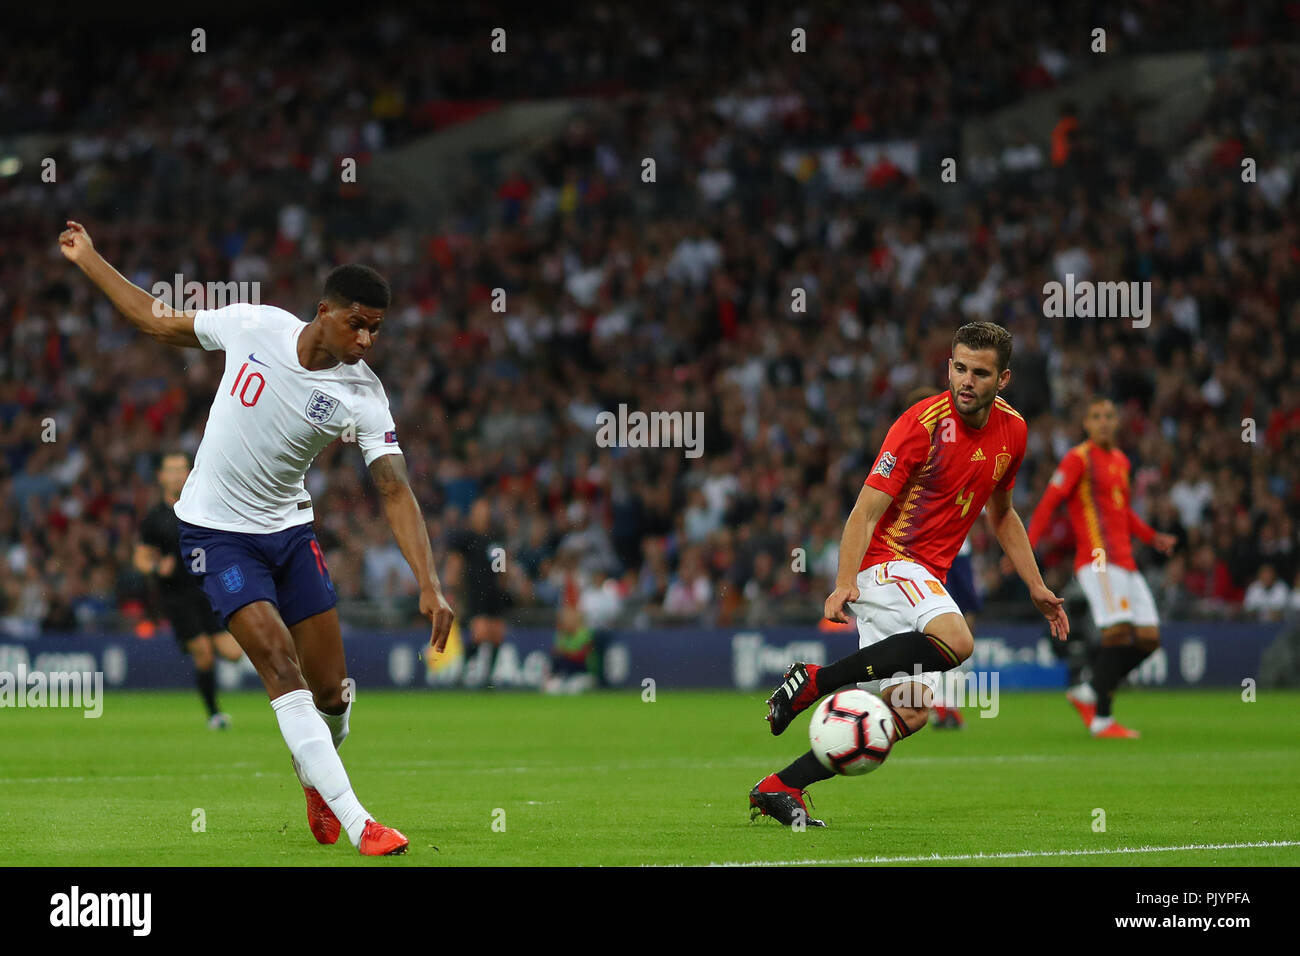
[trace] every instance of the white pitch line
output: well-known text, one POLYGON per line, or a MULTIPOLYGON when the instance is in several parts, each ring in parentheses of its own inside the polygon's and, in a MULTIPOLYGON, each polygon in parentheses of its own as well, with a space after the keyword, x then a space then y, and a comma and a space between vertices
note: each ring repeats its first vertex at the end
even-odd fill
POLYGON ((1197 844, 1178 846, 1160 846, 1042 851, 1021 851, 989 854, 981 853, 972 854, 881 857, 854 857, 848 858, 709 863, 709 867, 745 867, 915 863, 931 863, 965 861, 1092 856, 1244 849, 1300 846, 1300 841, 1271 841, 1225 844, 1197 844))
MULTIPOLYGON (((770 768, 774 761, 767 757, 745 756, 714 760, 698 760, 687 758, 658 758, 612 763, 557 763, 534 761, 521 765, 490 765, 458 760, 406 760, 381 764, 379 769, 358 763, 354 770, 402 776, 411 776, 441 771, 458 773, 464 775, 590 773, 613 773, 664 770, 697 771, 756 769, 770 768)), ((148 774, 0 777, 0 785, 22 784, 85 783, 205 779, 282 776, 279 771, 213 772, 222 768, 254 767, 259 764, 243 761, 211 764, 202 773, 164 772, 148 774)), ((1076 763, 1081 759, 1116 760, 1117 751, 1082 757, 1078 754, 1025 754, 904 756, 890 765, 896 767, 966 764, 1052 763, 1067 762, 1076 763)), ((1210 762, 1219 757, 1237 757, 1237 752, 1201 752, 1182 755, 1202 762, 1210 762)), ((1275 757, 1294 758, 1295 750, 1263 750, 1250 752, 1251 756, 1263 759, 1275 757)), ((1120 760, 1138 754, 1120 754, 1120 760)))

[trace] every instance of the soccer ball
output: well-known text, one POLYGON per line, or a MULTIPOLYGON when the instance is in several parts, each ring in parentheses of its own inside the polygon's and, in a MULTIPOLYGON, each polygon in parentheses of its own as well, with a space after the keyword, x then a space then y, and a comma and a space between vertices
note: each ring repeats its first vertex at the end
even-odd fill
POLYGON ((847 689, 833 694, 823 700, 812 715, 809 732, 812 751, 825 768, 838 774, 850 776, 865 774, 879 768, 889 754, 896 737, 892 715, 887 705, 877 696, 858 689, 847 689))

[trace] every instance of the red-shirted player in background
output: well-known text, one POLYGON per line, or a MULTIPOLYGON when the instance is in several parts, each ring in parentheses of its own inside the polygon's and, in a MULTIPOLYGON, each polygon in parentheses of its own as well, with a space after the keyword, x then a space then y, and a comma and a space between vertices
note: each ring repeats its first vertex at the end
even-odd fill
MULTIPOLYGON (((860 650, 827 666, 795 662, 768 702, 772 734, 781 734, 796 715, 830 692, 865 681, 881 680, 881 695, 890 707, 899 739, 925 726, 940 673, 955 667, 971 655, 974 641, 966 620, 943 585, 954 556, 987 502, 990 524, 1055 636, 1065 640, 1069 627, 1062 601, 1044 585, 1022 522, 1012 506, 1011 493, 1026 447, 1027 423, 997 394, 1009 384, 1012 343, 1010 332, 991 322, 973 322, 957 330, 949 363, 950 389, 911 406, 892 426, 843 531, 835 591, 825 601, 824 617, 845 622, 852 613, 859 631, 860 650)), ((809 818, 802 798, 805 787, 832 776, 809 750, 788 767, 761 780, 750 793, 750 807, 789 826, 799 817, 812 827, 825 825, 809 818)))
POLYGON ((1091 681, 1067 690, 1067 697, 1079 712, 1094 737, 1130 738, 1140 734, 1115 722, 1112 713, 1113 694, 1123 679, 1159 646, 1159 622, 1151 592, 1135 564, 1131 546, 1131 535, 1167 554, 1177 542, 1175 536, 1156 532, 1138 517, 1130 506, 1129 483, 1130 464, 1125 454, 1114 446, 1119 421, 1114 403, 1100 396, 1088 404, 1084 425, 1088 440, 1068 451, 1057 468, 1031 520, 1028 533, 1030 544, 1036 546, 1060 502, 1065 501, 1076 544, 1075 571, 1103 645, 1094 663, 1091 681))

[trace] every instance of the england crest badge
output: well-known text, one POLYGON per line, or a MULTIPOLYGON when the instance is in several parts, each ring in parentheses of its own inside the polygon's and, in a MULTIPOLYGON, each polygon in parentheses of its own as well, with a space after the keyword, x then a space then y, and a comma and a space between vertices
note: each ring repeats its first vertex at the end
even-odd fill
POLYGON ((237 565, 220 572, 219 578, 222 584, 229 593, 236 593, 244 587, 245 581, 241 568, 237 565))
POLYGON ((306 415, 309 421, 316 425, 321 426, 327 423, 331 419, 339 404, 339 400, 324 393, 318 389, 314 388, 306 407, 306 415))

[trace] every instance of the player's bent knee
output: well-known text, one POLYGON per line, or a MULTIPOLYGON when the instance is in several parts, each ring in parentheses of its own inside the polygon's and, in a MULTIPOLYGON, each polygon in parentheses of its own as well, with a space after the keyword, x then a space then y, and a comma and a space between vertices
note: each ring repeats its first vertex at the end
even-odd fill
POLYGON ((964 661, 974 652, 973 636, 963 616, 958 613, 949 612, 939 615, 926 624, 924 631, 944 643, 958 658, 957 663, 964 661))
POLYGON ((277 648, 263 648, 253 648, 249 654, 250 660, 272 698, 294 690, 307 689, 308 685, 295 658, 287 651, 277 648))
POLYGON ((242 607, 229 620, 230 631, 244 650, 272 698, 291 691, 308 687, 295 654, 292 638, 274 606, 263 600, 242 607))
POLYGON ((1140 627, 1135 630, 1135 641, 1138 647, 1143 651, 1152 652, 1160 646, 1160 637, 1158 628, 1144 628, 1140 627))

